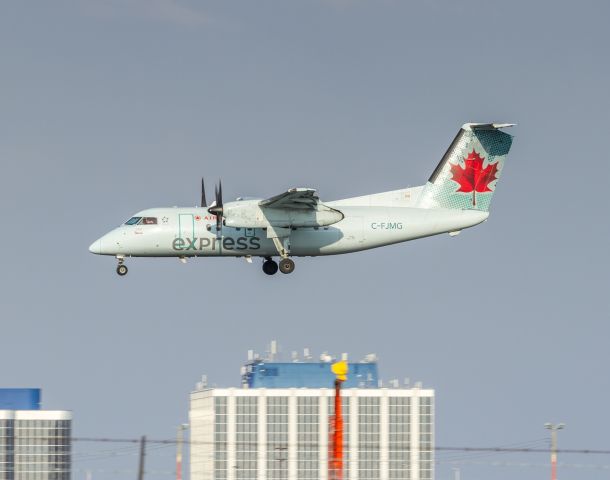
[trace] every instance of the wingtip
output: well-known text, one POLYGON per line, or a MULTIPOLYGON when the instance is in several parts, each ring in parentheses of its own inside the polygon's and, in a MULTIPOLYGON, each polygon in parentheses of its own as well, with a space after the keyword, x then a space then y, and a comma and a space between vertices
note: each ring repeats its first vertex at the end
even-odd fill
POLYGON ((494 130, 516 126, 516 123, 465 123, 461 128, 468 131, 475 130, 494 130))

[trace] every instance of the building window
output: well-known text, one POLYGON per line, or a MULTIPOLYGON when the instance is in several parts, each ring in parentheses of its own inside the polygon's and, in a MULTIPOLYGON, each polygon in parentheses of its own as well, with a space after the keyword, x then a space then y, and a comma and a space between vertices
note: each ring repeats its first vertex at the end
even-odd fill
POLYGON ((401 480, 406 480, 410 478, 410 410, 411 406, 409 397, 389 397, 388 414, 389 414, 388 423, 389 437, 388 441, 389 451, 389 463, 388 474, 390 479, 401 480))
POLYGON ((71 436, 71 422, 67 420, 19 420, 0 421, 0 457, 2 457, 1 452, 5 452, 4 459, 0 463, 0 480, 23 480, 27 479, 42 480, 68 480, 70 474, 71 452, 70 440, 71 436))
POLYGON ((300 480, 317 480, 319 476, 319 397, 297 397, 297 478, 300 480))
POLYGON ((267 422, 267 459, 266 464, 268 480, 279 480, 286 479, 288 475, 288 397, 283 396, 281 397, 267 397, 266 424, 267 422))
POLYGON ((235 477, 238 480, 257 480, 257 464, 258 440, 257 436, 258 430, 258 418, 257 414, 258 410, 258 397, 236 397, 236 452, 235 477))
POLYGON ((358 429, 359 457, 358 461, 359 473, 358 478, 361 480, 376 480, 380 478, 380 397, 360 397, 358 407, 358 429))
POLYGON ((215 419, 214 440, 215 447, 214 451, 214 478, 217 480, 226 480, 227 476, 227 397, 214 397, 214 404, 215 419))
POLYGON ((433 454, 433 397, 420 397, 419 418, 420 422, 419 426, 420 458, 420 480, 432 480, 434 459, 433 454))

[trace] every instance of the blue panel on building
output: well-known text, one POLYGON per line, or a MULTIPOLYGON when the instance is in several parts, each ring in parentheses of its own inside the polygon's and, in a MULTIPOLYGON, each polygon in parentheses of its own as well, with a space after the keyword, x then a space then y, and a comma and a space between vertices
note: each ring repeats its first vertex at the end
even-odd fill
MULTIPOLYGON (((282 363, 257 361, 246 364, 242 381, 250 388, 333 388, 335 377, 331 370, 330 363, 282 363)), ((350 363, 347 381, 343 383, 343 388, 378 388, 378 382, 377 363, 350 363)))
POLYGON ((0 388, 0 410, 39 410, 41 402, 41 390, 37 388, 0 388))

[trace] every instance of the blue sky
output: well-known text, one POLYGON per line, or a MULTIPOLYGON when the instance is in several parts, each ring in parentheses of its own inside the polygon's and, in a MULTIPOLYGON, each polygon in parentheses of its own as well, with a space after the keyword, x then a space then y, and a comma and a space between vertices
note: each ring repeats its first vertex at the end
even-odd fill
MULTIPOLYGON (((607 148, 610 74, 607 2, 331 0, 283 1, 58 0, 53 2, 7 0, 0 5, 0 137, 3 267, 0 271, 2 386, 42 386, 45 407, 75 410, 75 436, 173 438, 176 426, 187 419, 188 393, 204 372, 217 385, 238 385, 239 368, 249 348, 262 351, 270 340, 276 338, 288 353, 309 346, 313 351, 350 352, 353 359, 376 351, 383 377, 420 380, 437 391, 437 445, 543 444, 545 421, 568 423, 559 444, 567 448, 602 448, 607 445, 609 383, 607 379, 609 323, 608 280, 607 148), (313 186, 328 200, 423 184, 463 122, 468 121, 516 122, 514 143, 493 203, 490 221, 455 238, 443 236, 348 256, 298 260, 295 275, 267 278, 257 265, 227 258, 191 261, 132 259, 128 277, 117 278, 114 259, 90 255, 88 244, 144 207, 197 204, 201 175, 211 183, 221 176, 226 197, 274 195, 292 186, 313 186)), ((543 466, 492 466, 503 457, 465 457, 461 478, 532 479, 547 473, 543 466)), ((135 456, 95 460, 78 453, 103 447, 78 445, 75 479, 91 468, 95 478, 118 478, 115 469, 136 467, 135 456)), ((600 469, 564 467, 562 479, 599 479, 600 469)), ((171 448, 149 459, 158 471, 172 470, 171 448)), ((450 455, 438 455, 437 479, 452 478, 450 455)), ((571 456, 564 462, 610 464, 609 459, 571 456)), ((544 455, 509 457, 512 462, 546 463, 544 455)))

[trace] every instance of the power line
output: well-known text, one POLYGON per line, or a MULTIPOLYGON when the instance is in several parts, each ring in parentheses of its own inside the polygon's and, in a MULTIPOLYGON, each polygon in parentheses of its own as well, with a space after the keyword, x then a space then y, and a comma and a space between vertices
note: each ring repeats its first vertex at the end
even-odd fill
MULTIPOLYGON (((525 468, 535 467, 548 468, 551 463, 536 463, 526 462, 504 461, 489 461, 485 462, 477 461, 470 461, 467 460, 463 461, 435 462, 438 464, 445 464, 450 465, 454 464, 463 465, 489 466, 512 467, 527 467, 525 468)), ((589 469, 610 469, 610 464, 591 464, 569 463, 559 462, 557 465, 562 468, 589 469)))
MULTIPOLYGON (((431 449, 436 451, 447 452, 496 452, 519 453, 550 453, 552 448, 514 447, 505 447, 501 446, 489 447, 446 446, 436 446, 431 449)), ((71 437, 72 442, 126 443, 139 444, 142 439, 135 438, 71 437)), ((610 450, 604 449, 557 449, 557 453, 610 455, 610 450)), ((270 443, 260 442, 245 442, 235 441, 233 445, 240 446, 278 446, 277 442, 270 443)), ((151 444, 174 445, 177 443, 177 439, 147 439, 146 442, 151 444)), ((184 443, 192 446, 203 445, 217 445, 219 442, 209 441, 185 440, 184 443)), ((281 443, 285 446, 300 446, 318 447, 321 445, 317 442, 299 442, 298 444, 290 443, 281 443)), ((367 450, 375 450, 380 448, 375 445, 366 445, 367 450)), ((419 447, 420 451, 431 450, 419 447)))
MULTIPOLYGON (((440 461, 458 461, 466 458, 470 459, 487 457, 497 455, 498 452, 481 452, 443 451, 445 452, 437 452, 436 459, 437 463, 440 461)), ((528 447, 530 448, 534 448, 538 446, 546 440, 546 438, 532 440, 521 442, 502 445, 499 445, 498 448, 517 448, 515 447, 524 448, 528 447)), ((500 452, 499 453, 506 454, 509 452, 500 452)))
MULTIPOLYGON (((435 450, 440 451, 451 451, 474 452, 502 452, 525 453, 549 453, 553 450, 549 448, 516 448, 494 447, 434 447, 435 450)), ((557 449, 556 452, 561 453, 584 454, 593 454, 610 455, 610 450, 592 449, 557 449)))

